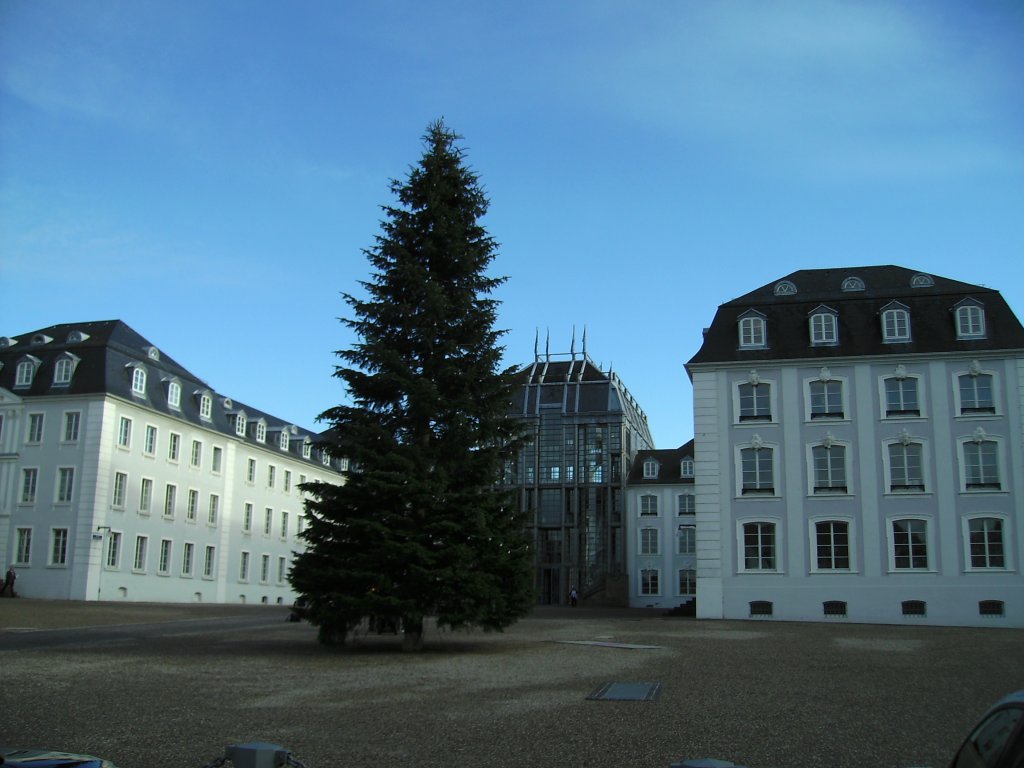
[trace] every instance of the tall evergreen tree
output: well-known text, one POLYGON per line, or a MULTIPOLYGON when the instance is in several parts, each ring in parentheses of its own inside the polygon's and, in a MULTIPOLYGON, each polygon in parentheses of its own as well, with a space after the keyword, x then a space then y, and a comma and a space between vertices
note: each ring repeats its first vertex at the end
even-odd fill
POLYGON ((487 275, 497 246, 479 222, 489 205, 476 176, 465 164, 458 137, 439 120, 427 129, 424 155, 405 180, 390 182, 397 204, 383 207, 385 214, 375 246, 364 251, 374 271, 370 280, 362 283, 367 298, 344 295, 354 317, 341 321, 354 330, 360 341, 336 354, 343 362, 335 371, 348 390, 352 404, 333 407, 320 416, 331 425, 329 451, 351 461, 346 484, 309 483, 307 550, 296 556, 290 582, 305 599, 323 642, 340 642, 363 617, 401 619, 407 649, 421 648, 424 618, 434 616, 441 627, 503 629, 534 605, 531 551, 524 521, 498 483, 504 460, 513 454, 520 438, 518 424, 506 416, 512 390, 511 372, 500 370, 502 331, 494 329, 498 302, 488 295, 506 279, 487 275))

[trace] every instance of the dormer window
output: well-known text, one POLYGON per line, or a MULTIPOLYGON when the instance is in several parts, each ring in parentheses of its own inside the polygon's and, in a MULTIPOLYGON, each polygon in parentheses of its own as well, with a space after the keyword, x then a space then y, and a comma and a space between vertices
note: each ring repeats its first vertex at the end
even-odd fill
POLYGON ((213 400, 211 395, 207 392, 199 392, 199 412, 200 418, 206 421, 210 421, 212 418, 212 408, 213 400))
POLYGON ((17 340, 10 337, 3 336, 5 337, 0 337, 0 349, 7 349, 17 344, 17 340))
POLYGON ((795 295, 797 292, 797 286, 792 281, 784 280, 777 283, 774 287, 774 296, 782 296, 795 295))
POLYGON ((169 407, 180 410, 181 386, 177 381, 168 381, 167 392, 167 398, 169 407))
POLYGON ((85 342, 90 336, 79 330, 75 330, 68 335, 66 344, 75 344, 85 342))
POLYGON ((149 359, 156 361, 160 361, 160 353, 157 347, 152 346, 148 346, 144 348, 144 349, 149 359))
POLYGON ((307 440, 303 442, 302 449, 302 457, 305 459, 311 459, 311 454, 312 446, 311 442, 307 440))
POLYGON ((765 316, 758 312, 751 310, 740 317, 739 324, 739 348, 766 348, 766 337, 765 316))
POLYGON ((851 276, 844 279, 841 286, 841 290, 844 292, 859 292, 865 290, 865 282, 860 278, 855 276, 851 276))
POLYGON ((37 333, 32 337, 31 342, 34 345, 45 345, 49 343, 53 340, 53 338, 41 333, 37 333))
POLYGON ((659 465, 657 461, 653 459, 646 459, 643 464, 643 479, 656 479, 658 476, 659 465))
POLYGON ((67 386, 71 381, 75 369, 80 359, 74 355, 66 354, 58 359, 55 364, 53 384, 56 386, 67 386))
POLYGON ((906 342, 911 340, 909 308, 898 302, 892 302, 882 310, 882 333, 884 342, 906 342))
POLYGON ((680 473, 682 478, 692 478, 694 475, 694 460, 689 457, 684 457, 680 463, 680 473))
POLYGON ((925 288, 934 286, 934 279, 929 275, 920 273, 913 276, 910 283, 912 288, 925 288))
POLYGON ((289 447, 289 437, 288 433, 286 429, 282 429, 282 430, 279 436, 279 448, 284 451, 287 451, 289 447))
POLYGON ((986 337, 986 330, 984 312, 981 303, 973 299, 965 299, 956 305, 955 312, 956 333, 958 339, 981 339, 986 337))
POLYGON ((131 391, 135 395, 145 396, 146 392, 147 375, 145 369, 140 366, 131 366, 132 370, 131 391))
POLYGON ((829 346, 838 344, 838 335, 837 312, 831 308, 821 305, 810 314, 810 333, 812 346, 829 346))
POLYGON ((330 457, 329 453, 325 450, 321 450, 321 461, 324 466, 330 466, 330 457))
POLYGON ((266 439, 266 432, 267 428, 264 420, 261 419, 255 423, 255 436, 258 443, 265 443, 266 439))
POLYGON ((243 412, 239 412, 234 415, 234 430, 236 435, 245 438, 247 426, 247 415, 243 412))
POLYGON ((16 369, 15 388, 27 387, 32 384, 35 374, 41 362, 38 358, 27 354, 18 364, 16 369))

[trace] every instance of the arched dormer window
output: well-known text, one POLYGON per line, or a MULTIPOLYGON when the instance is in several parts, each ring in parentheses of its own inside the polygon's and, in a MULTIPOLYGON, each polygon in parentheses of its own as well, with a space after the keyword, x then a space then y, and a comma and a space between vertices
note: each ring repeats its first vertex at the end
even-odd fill
POLYGON ((131 383, 131 391, 133 395, 144 396, 146 395, 147 374, 146 370, 142 365, 136 364, 129 364, 125 367, 130 371, 131 383))
POLYGON ((842 292, 859 292, 865 290, 865 283, 860 277, 854 276, 849 276, 843 280, 841 287, 842 292))
POLYGON ((64 353, 55 361, 53 384, 56 386, 66 386, 70 384, 75 370, 80 360, 78 357, 69 353, 64 353))
POLYGON ((261 418, 255 423, 255 437, 258 443, 266 443, 266 438, 267 426, 265 420, 261 418))
POLYGON ((302 457, 305 459, 310 459, 312 451, 312 444, 310 440, 306 439, 302 445, 302 457))
POLYGON ((321 463, 325 466, 330 466, 330 454, 325 450, 321 450, 321 463))
POLYGON ((744 349, 760 349, 767 347, 766 334, 766 320, 763 314, 755 310, 748 310, 740 316, 738 329, 739 335, 739 348, 744 349))
POLYGON ((921 273, 917 273, 911 279, 910 284, 912 288, 925 288, 934 286, 934 279, 929 275, 921 273))
POLYGON ((954 308, 956 331, 958 339, 982 339, 986 337, 986 325, 983 305, 974 298, 965 298, 956 304, 954 308))
POLYGON ((46 335, 41 333, 37 333, 32 337, 31 342, 32 345, 44 345, 48 344, 53 341, 52 337, 46 335))
POLYGON ((160 353, 159 349, 153 346, 148 346, 143 348, 146 353, 148 358, 155 361, 160 361, 160 353))
POLYGON ((207 421, 212 421, 212 411, 213 399, 210 391, 196 391, 196 395, 198 399, 199 409, 199 415, 202 420, 207 421))
POLYGON ((892 301, 883 308, 881 314, 883 342, 907 342, 911 340, 910 312, 908 306, 896 301, 892 301))
POLYGON ((35 374, 42 360, 31 355, 25 355, 17 364, 14 388, 30 387, 33 382, 35 374))
POLYGON ((643 463, 643 479, 654 479, 658 478, 659 464, 654 458, 648 458, 643 463))
POLYGON ((176 380, 171 379, 166 381, 167 387, 167 399, 169 407, 176 410, 180 409, 181 389, 180 383, 176 380))
POLYGON ((837 311, 824 305, 820 305, 810 313, 809 321, 811 344, 815 346, 833 346, 838 344, 838 330, 837 311))
POLYGON ((17 340, 10 337, 3 336, 5 337, 0 337, 0 349, 8 349, 13 346, 17 344, 17 340))
POLYGON ((684 457, 680 463, 680 473, 682 478, 692 478, 694 475, 694 461, 692 457, 684 457))
POLYGON ((289 433, 287 428, 283 428, 280 433, 278 440, 278 444, 280 449, 284 451, 288 451, 289 447, 290 440, 289 433))
POLYGON ((797 286, 792 281, 786 280, 781 280, 774 287, 774 296, 788 296, 797 294, 797 286))
POLYGON ((66 341, 67 344, 74 344, 81 343, 89 339, 89 335, 79 330, 70 331, 66 341))
POLYGON ((247 414, 243 411, 239 411, 233 415, 233 419, 234 431, 237 436, 244 437, 246 436, 247 424, 247 414))

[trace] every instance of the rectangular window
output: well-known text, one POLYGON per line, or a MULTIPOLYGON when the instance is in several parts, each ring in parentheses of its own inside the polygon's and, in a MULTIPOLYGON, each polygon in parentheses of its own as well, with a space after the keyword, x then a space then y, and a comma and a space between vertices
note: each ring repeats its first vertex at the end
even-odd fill
POLYGON ((925 520, 897 520, 892 522, 894 569, 928 569, 927 532, 927 525, 925 520))
POLYGON ((19 565, 29 565, 31 560, 32 540, 32 529, 27 527, 19 527, 17 530, 15 556, 15 563, 19 565))
POLYGON ((770 385, 765 383, 754 384, 750 383, 739 384, 739 421, 743 422, 754 421, 771 421, 770 394, 770 385))
POLYGON ((119 422, 118 441, 118 445, 123 448, 129 448, 131 443, 132 421, 130 418, 121 416, 119 422))
POLYGON ((148 537, 140 535, 136 537, 133 565, 133 570, 137 572, 144 572, 146 568, 148 537))
POLYGON ((660 594, 660 587, 659 583, 660 575, 660 571, 656 569, 642 569, 640 572, 640 595, 656 595, 660 594))
POLYGON ((139 511, 142 514, 149 514, 151 509, 153 484, 153 480, 148 478, 142 478, 140 488, 139 511))
POLYGON ((54 566, 63 566, 67 564, 68 528, 55 528, 51 530, 51 548, 49 565, 54 566))
POLYGON ((761 317, 745 317, 740 320, 739 333, 741 347, 761 347, 765 346, 765 330, 764 319, 761 317))
POLYGON ((744 523, 743 528, 744 570, 776 570, 775 539, 775 524, 768 522, 744 523))
POLYGON ((265 514, 264 535, 270 536, 272 529, 272 524, 273 512, 272 508, 265 508, 265 514))
POLYGON ((972 568, 996 568, 1001 569, 1005 567, 1005 561, 1003 543, 1003 530, 1002 521, 998 518, 975 518, 968 521, 969 533, 970 563, 972 568))
POLYGON ((122 534, 119 532, 112 531, 108 534, 105 565, 109 569, 120 569, 120 564, 122 534))
POLYGON ((190 577, 193 575, 194 560, 194 551, 195 545, 191 542, 186 542, 183 546, 183 552, 181 570, 181 576, 190 577))
POLYGON ((116 472, 114 478, 112 501, 112 507, 119 509, 123 509, 125 504, 127 485, 127 474, 120 472, 116 472))
POLYGON ((66 412, 64 415, 64 430, 63 441, 69 443, 78 441, 80 428, 80 412, 66 412))
POLYGON ((287 538, 288 531, 289 515, 287 511, 281 511, 281 524, 280 535, 282 539, 287 538))
POLYGON ((253 513, 253 504, 247 502, 244 506, 242 525, 243 532, 250 533, 252 529, 253 513))
POLYGON ((890 491, 894 492, 917 491, 924 491, 922 460, 922 446, 918 443, 894 443, 889 445, 890 473, 890 491))
POLYGON ((275 474, 276 470, 275 466, 271 465, 268 468, 268 473, 267 480, 268 488, 274 488, 275 482, 275 474))
POLYGON ((885 379, 886 417, 903 416, 920 416, 920 406, 918 396, 918 378, 903 378, 892 377, 885 379))
POLYGON ((222 470, 222 454, 223 456, 222 448, 214 446, 212 456, 212 471, 219 474, 222 470))
POLYGON ((814 475, 813 493, 818 494, 844 493, 848 491, 846 476, 845 453, 845 446, 833 444, 829 446, 821 445, 812 447, 812 455, 814 475))
POLYGON ((22 477, 20 503, 25 504, 34 504, 36 500, 38 477, 38 468, 23 468, 22 473, 22 477))
POLYGON ((957 308, 956 319, 957 334, 958 338, 983 338, 985 335, 984 315, 981 307, 974 305, 965 305, 957 308))
POLYGON ((176 486, 172 484, 167 484, 165 488, 165 498, 163 515, 168 518, 173 518, 176 513, 176 486))
POLYGON ((287 572, 287 562, 284 556, 278 556, 277 583, 282 583, 286 580, 287 572))
POLYGON ((216 554, 216 548, 212 545, 207 545, 205 548, 203 574, 203 578, 213 578, 214 573, 216 554))
POLYGON ((849 542, 849 526, 847 522, 841 521, 823 521, 815 524, 815 536, 816 562, 818 570, 846 570, 850 569, 849 542))
POLYGON ((679 495, 677 498, 677 515, 695 515, 695 495, 691 493, 685 493, 679 495))
POLYGON ((211 494, 209 498, 208 519, 208 526, 216 526, 218 521, 219 503, 219 496, 215 494, 211 494))
POLYGON ((270 569, 270 555, 264 553, 261 557, 261 564, 260 579, 261 583, 265 583, 269 581, 270 569))
POLYGON ((197 518, 199 496, 199 492, 194 489, 190 489, 188 493, 188 501, 186 517, 187 521, 191 522, 195 522, 197 518))
POLYGON ((168 460, 172 462, 176 462, 179 460, 181 435, 172 432, 169 436, 168 460))
POLYGON ((995 413, 993 389, 993 377, 989 374, 962 374, 958 380, 959 386, 961 415, 984 414, 995 413))
POLYGON ((773 454, 771 448, 742 448, 741 455, 742 485, 741 490, 742 495, 769 495, 774 494, 773 454))
POLYGON ((659 552, 659 542, 658 529, 654 528, 642 528, 639 532, 640 549, 639 552, 642 555, 657 555, 659 552))
POLYGON ((172 545, 172 541, 168 539, 161 539, 158 567, 158 573, 162 575, 168 575, 170 571, 171 563, 172 545))
POLYGON ((678 572, 679 581, 678 582, 679 595, 682 596, 696 595, 696 571, 693 569, 680 569, 678 572))
POLYGON ((963 446, 965 465, 966 489, 984 489, 997 490, 1001 488, 999 472, 997 443, 991 440, 987 441, 967 441, 963 446))
POLYGON ((74 489, 74 478, 75 470, 71 467, 63 467, 58 469, 58 484, 57 503, 71 503, 74 489))
POLYGON ((842 389, 842 382, 833 380, 826 381, 813 381, 809 383, 810 406, 810 413, 811 419, 835 419, 844 417, 842 389))
POLYGON ((239 580, 242 581, 248 581, 249 577, 249 571, 250 553, 244 550, 240 555, 239 580))
POLYGON ((201 467, 202 449, 202 442, 193 439, 192 444, 190 462, 192 467, 201 467))
POLYGON ((157 427, 152 425, 147 425, 145 432, 144 453, 151 456, 155 455, 157 442, 158 432, 157 427))
POLYGON ((283 490, 286 492, 290 492, 291 486, 291 471, 285 469, 283 479, 283 490))
POLYGON ((658 516, 658 498, 653 495, 645 495, 640 497, 640 516, 658 516))
POLYGON ((830 313, 818 313, 811 316, 811 336, 812 344, 817 345, 833 345, 838 342, 837 325, 837 320, 836 316, 830 313))
POLYGON ((247 467, 247 474, 246 478, 248 483, 254 483, 256 475, 256 460, 249 457, 247 467))
POLYGON ((44 425, 44 414, 40 413, 29 413, 28 432, 26 442, 31 443, 38 443, 42 442, 44 425))
POLYGON ((693 555, 696 551, 696 527, 688 525, 678 526, 678 555, 693 555))
POLYGON ((890 309, 883 312, 882 320, 883 322, 883 339, 886 341, 906 341, 910 339, 909 314, 905 309, 890 309))

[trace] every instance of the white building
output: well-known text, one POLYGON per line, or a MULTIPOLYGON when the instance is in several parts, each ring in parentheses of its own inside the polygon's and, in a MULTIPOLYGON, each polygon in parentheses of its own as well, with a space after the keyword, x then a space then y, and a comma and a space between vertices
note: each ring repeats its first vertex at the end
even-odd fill
POLYGON ((629 606, 644 607, 687 610, 696 597, 696 520, 693 440, 676 449, 638 451, 627 479, 627 571, 630 575, 629 606))
POLYGON ((709 618, 772 617, 776 619, 1024 627, 1024 580, 1019 569, 1024 558, 1024 453, 1022 423, 1024 407, 1024 329, 998 291, 892 266, 799 271, 721 306, 688 368, 694 391, 698 551, 698 616, 709 618))
POLYGON ((27 597, 87 600, 290 603, 295 598, 286 578, 304 521, 302 482, 319 480, 342 483, 341 465, 317 448, 314 434, 217 393, 121 321, 106 321, 59 325, 15 337, 0 337, 0 568, 16 567, 18 593, 27 597))

